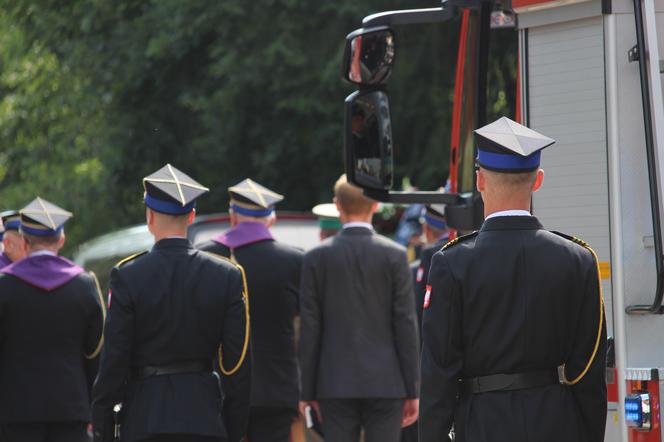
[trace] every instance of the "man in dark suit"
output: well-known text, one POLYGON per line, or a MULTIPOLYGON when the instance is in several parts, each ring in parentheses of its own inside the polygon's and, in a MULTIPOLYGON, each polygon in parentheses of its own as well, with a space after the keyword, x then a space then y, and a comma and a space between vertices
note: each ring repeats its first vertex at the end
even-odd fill
POLYGON ((232 258, 246 270, 251 315, 252 357, 251 403, 247 436, 251 442, 286 442, 290 440, 291 426, 296 415, 299 397, 298 372, 295 350, 294 321, 299 311, 299 285, 303 251, 275 241, 270 232, 270 228, 276 220, 274 205, 284 197, 248 179, 229 188, 231 229, 212 240, 197 246, 202 250, 232 258))
POLYGON ((10 442, 84 442, 88 441, 87 426, 90 421, 90 392, 96 371, 96 360, 103 341, 104 304, 95 277, 58 254, 65 241, 63 226, 72 214, 38 197, 21 211, 21 230, 28 257, 3 268, 0 273, 0 440, 10 442))
POLYGON ((25 257, 25 247, 24 240, 19 231, 20 223, 20 213, 15 210, 9 210, 0 214, 5 231, 0 233, 0 239, 2 242, 2 253, 0 256, 0 268, 8 265, 25 257))
POLYGON ((418 364, 418 344, 411 278, 405 248, 375 233, 370 223, 378 204, 365 197, 360 189, 349 184, 343 175, 335 184, 335 199, 344 228, 340 234, 328 239, 305 255, 302 273, 301 294, 301 322, 300 354, 302 385, 301 411, 310 406, 322 421, 326 442, 358 441, 363 428, 366 442, 390 442, 399 440, 401 426, 412 424, 417 419, 419 387, 418 364))
POLYGON ((420 419, 420 441, 427 442, 446 440, 453 425, 457 442, 513 441, 566 442, 603 442, 606 420, 606 396, 605 373, 606 332, 597 257, 586 243, 566 235, 547 231, 530 212, 531 194, 541 186, 544 174, 539 167, 541 150, 555 142, 505 117, 476 131, 479 169, 476 184, 483 197, 486 219, 480 231, 448 243, 433 259, 424 303, 422 369, 422 405, 420 419))
POLYGON ((111 441, 115 430, 114 406, 122 404, 118 419, 121 441, 188 442, 239 442, 245 435, 249 393, 249 369, 243 362, 248 350, 249 315, 245 308, 243 272, 240 267, 224 259, 196 250, 185 237, 187 225, 194 219, 196 199, 209 190, 169 164, 144 179, 147 226, 157 242, 150 251, 121 261, 111 272, 108 315, 105 331, 106 342, 101 357, 99 372, 93 391, 93 421, 95 441, 111 441), (213 370, 213 361, 218 354, 224 375, 220 378, 213 370))

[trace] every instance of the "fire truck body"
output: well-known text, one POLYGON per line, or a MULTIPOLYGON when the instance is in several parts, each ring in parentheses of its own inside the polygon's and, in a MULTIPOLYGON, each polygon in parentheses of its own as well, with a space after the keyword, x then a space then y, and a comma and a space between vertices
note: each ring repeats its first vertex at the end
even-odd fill
POLYGON ((475 152, 471 129, 486 124, 486 62, 491 41, 490 27, 516 21, 519 43, 519 104, 516 118, 558 142, 541 156, 546 184, 533 196, 533 211, 547 228, 572 234, 590 243, 599 256, 607 319, 607 331, 613 342, 607 363, 608 411, 606 441, 663 442, 659 397, 664 377, 664 246, 662 222, 664 195, 664 24, 664 0, 513 0, 499 4, 492 0, 446 0, 440 8, 385 12, 366 17, 361 28, 348 36, 342 75, 360 88, 346 99, 346 169, 350 180, 365 189, 366 194, 383 202, 446 202, 448 224, 462 230, 477 228, 482 222, 481 202, 472 182, 475 152), (391 192, 393 152, 392 142, 390 109, 386 86, 395 53, 394 35, 390 27, 449 21, 458 17, 461 21, 450 160, 451 192, 391 192))
MULTIPOLYGON (((557 140, 557 145, 542 156, 547 184, 533 197, 533 211, 548 228, 573 233, 591 244, 599 255, 606 307, 608 336, 614 336, 617 369, 607 368, 609 387, 607 441, 661 441, 658 373, 664 374, 664 318, 660 315, 628 307, 651 304, 657 290, 657 269, 650 186, 639 61, 633 56, 638 32, 632 3, 626 0, 573 2, 569 4, 515 0, 513 4, 518 19, 524 118, 528 125, 557 140), (627 394, 636 391, 650 391, 651 423, 649 428, 627 428, 622 403, 627 394)), ((664 58, 664 1, 645 1, 643 34, 648 50, 646 62, 655 158, 664 160, 664 131, 661 62, 664 58)), ((657 161, 655 165, 657 190, 661 203, 663 170, 657 161)))

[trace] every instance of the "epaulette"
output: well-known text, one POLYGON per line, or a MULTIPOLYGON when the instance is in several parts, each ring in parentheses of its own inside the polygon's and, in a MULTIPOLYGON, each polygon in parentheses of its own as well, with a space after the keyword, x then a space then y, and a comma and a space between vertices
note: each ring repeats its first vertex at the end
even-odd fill
POLYGON ((586 242, 576 237, 569 235, 563 233, 558 231, 551 231, 551 233, 553 233, 559 236, 578 244, 587 249, 591 248, 589 244, 586 242))
POLYGON ((129 256, 123 259, 116 263, 115 267, 120 267, 125 264, 147 253, 148 252, 146 249, 145 251, 139 252, 135 254, 129 256))
POLYGON ((476 230, 468 234, 463 235, 456 238, 452 240, 447 242, 442 248, 441 250, 445 250, 459 243, 460 242, 473 237, 477 235, 479 231, 476 230))

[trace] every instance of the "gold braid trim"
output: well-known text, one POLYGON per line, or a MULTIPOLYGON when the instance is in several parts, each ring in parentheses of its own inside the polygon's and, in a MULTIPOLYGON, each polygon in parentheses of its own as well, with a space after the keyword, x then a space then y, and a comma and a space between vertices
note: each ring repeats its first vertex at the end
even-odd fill
POLYGON ((97 345, 94 351, 90 354, 84 354, 84 357, 89 360, 93 359, 97 357, 101 351, 104 343, 104 334, 103 330, 106 319, 106 309, 104 300, 102 294, 101 288, 97 277, 94 272, 90 271, 89 274, 93 279, 95 283, 97 293, 102 313, 102 331, 97 345))
POLYGON ((458 237, 454 239, 449 241, 443 246, 441 250, 445 250, 455 245, 461 241, 467 239, 471 238, 477 235, 479 231, 474 231, 472 232, 458 237))
POLYGON ((145 250, 147 251, 142 251, 129 256, 121 260, 116 263, 115 267, 120 267, 128 262, 129 262, 147 253, 149 251, 145 250))
POLYGON ((228 370, 223 366, 223 356, 222 345, 219 346, 218 351, 218 357, 220 369, 223 374, 227 376, 230 376, 234 374, 240 369, 246 358, 248 352, 250 332, 250 322, 249 299, 248 289, 245 271, 242 266, 230 259, 221 255, 206 251, 202 252, 230 263, 240 270, 242 277, 243 285, 242 296, 245 306, 245 339, 240 357, 236 365, 232 369, 228 370))
POLYGON ((566 385, 574 385, 581 381, 585 376, 593 363, 598 351, 601 339, 604 317, 603 313, 604 309, 604 303, 603 299, 601 275, 598 256, 595 251, 591 248, 589 244, 575 237, 570 237, 564 236, 588 250, 592 253, 596 265, 598 278, 599 306, 599 316, 597 337, 593 351, 583 371, 575 378, 571 380, 568 380, 565 370, 565 363, 562 367, 562 373, 563 383, 566 385))

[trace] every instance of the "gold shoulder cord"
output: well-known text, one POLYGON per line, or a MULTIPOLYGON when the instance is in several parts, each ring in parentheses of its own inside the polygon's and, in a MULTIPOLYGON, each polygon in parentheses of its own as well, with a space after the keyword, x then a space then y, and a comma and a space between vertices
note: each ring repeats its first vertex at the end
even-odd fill
POLYGON ((582 246, 591 252, 593 256, 597 269, 599 294, 599 316, 597 337, 593 351, 583 371, 573 380, 568 380, 565 371, 565 363, 562 367, 562 371, 563 383, 566 385, 575 385, 583 379, 593 363, 600 345, 603 323, 603 318, 604 304, 603 300, 601 276, 598 257, 594 250, 589 245, 589 244, 577 238, 572 237, 573 241, 582 246))
POLYGON ((104 341, 104 332, 103 330, 106 319, 106 308, 104 300, 102 294, 100 285, 97 277, 94 272, 90 271, 89 274, 93 279, 95 283, 96 289, 102 312, 102 330, 100 336, 99 341, 94 351, 90 354, 84 354, 84 357, 89 360, 96 358, 98 356, 102 349, 104 341))
POLYGON ((223 363, 223 356, 222 345, 219 346, 218 353, 219 366, 222 373, 227 376, 235 374, 241 367, 246 357, 248 350, 250 331, 249 293, 248 293, 246 276, 243 267, 236 262, 221 255, 205 251, 203 252, 231 263, 240 270, 242 276, 243 286, 242 296, 245 304, 245 339, 240 357, 236 365, 230 370, 225 369, 223 363))

